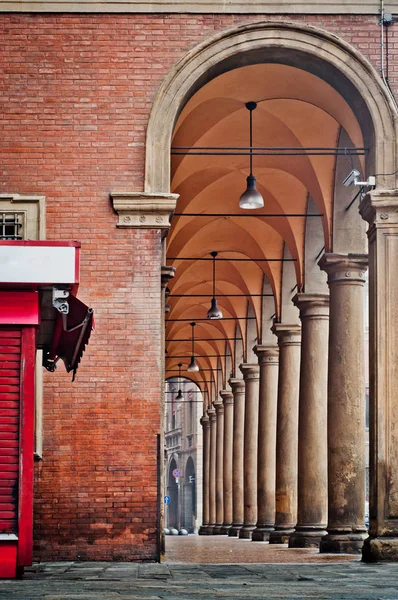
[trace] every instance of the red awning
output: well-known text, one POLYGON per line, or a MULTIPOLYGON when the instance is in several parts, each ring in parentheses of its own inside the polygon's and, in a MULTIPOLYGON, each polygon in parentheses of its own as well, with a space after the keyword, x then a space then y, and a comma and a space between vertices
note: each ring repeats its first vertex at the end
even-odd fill
POLYGON ((73 372, 73 381, 79 364, 86 346, 90 338, 91 332, 94 327, 93 309, 88 307, 74 296, 70 295, 67 300, 69 306, 69 310, 68 314, 64 314, 58 313, 55 325, 52 343, 49 351, 44 358, 44 366, 50 371, 55 371, 57 360, 62 359, 65 365, 67 372, 73 372))

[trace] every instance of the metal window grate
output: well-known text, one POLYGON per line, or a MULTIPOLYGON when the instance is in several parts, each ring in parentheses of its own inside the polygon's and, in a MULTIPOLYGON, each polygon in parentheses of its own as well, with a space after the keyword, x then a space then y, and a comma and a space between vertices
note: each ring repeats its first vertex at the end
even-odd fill
POLYGON ((22 215, 15 213, 0 213, 0 240, 23 240, 22 231, 22 215))

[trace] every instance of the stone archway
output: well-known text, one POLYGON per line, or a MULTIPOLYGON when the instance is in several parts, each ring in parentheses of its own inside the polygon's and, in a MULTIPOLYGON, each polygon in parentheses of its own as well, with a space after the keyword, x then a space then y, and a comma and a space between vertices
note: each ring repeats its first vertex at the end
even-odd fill
MULTIPOLYGON (((162 84, 153 105, 147 131, 145 178, 145 192, 150 193, 166 193, 170 191, 170 144, 174 125, 181 110, 190 97, 205 83, 221 73, 243 65, 255 62, 283 62, 309 70, 327 81, 340 92, 352 106, 359 117, 364 134, 368 141, 374 139, 373 169, 380 174, 394 173, 397 160, 397 123, 394 105, 387 90, 372 65, 354 48, 336 36, 325 31, 309 26, 293 23, 262 22, 240 26, 220 33, 195 48, 176 64, 162 84)), ((398 185, 398 175, 381 176, 377 184, 382 188, 393 189, 398 185)))
MULTIPOLYGON (((392 441, 398 429, 398 423, 392 422, 388 415, 397 410, 398 396, 391 390, 394 377, 394 349, 395 332, 392 301, 385 307, 384 297, 392 298, 394 266, 396 262, 395 236, 398 193, 395 189, 397 185, 397 126, 396 111, 388 92, 370 63, 354 49, 334 35, 308 26, 267 22, 245 25, 219 34, 194 49, 176 65, 162 85, 155 101, 148 126, 147 141, 145 191, 148 196, 170 193, 170 143, 174 126, 182 108, 201 86, 221 74, 241 66, 264 62, 284 64, 300 68, 314 74, 328 83, 345 99, 358 118, 365 144, 370 150, 367 160, 367 173, 377 173, 377 190, 369 194, 361 208, 361 214, 370 224, 371 260, 370 264, 371 314, 371 337, 372 351, 371 370, 374 383, 371 393, 372 415, 371 419, 373 466, 373 489, 371 503, 371 539, 375 538, 372 551, 367 555, 367 560, 389 554, 378 546, 378 536, 383 536, 382 529, 386 524, 389 537, 397 538, 394 558, 398 558, 398 532, 393 522, 398 509, 395 505, 396 490, 387 477, 389 470, 398 468, 398 458, 394 453, 392 441), (385 436, 389 453, 387 464, 379 465, 378 456, 386 452, 385 436), (385 326, 387 343, 377 328, 381 322, 385 326), (386 509, 385 498, 391 499, 386 509), (377 243, 381 251, 376 253, 377 243)), ((339 255, 347 276, 352 276, 345 264, 351 265, 351 255, 339 255)))

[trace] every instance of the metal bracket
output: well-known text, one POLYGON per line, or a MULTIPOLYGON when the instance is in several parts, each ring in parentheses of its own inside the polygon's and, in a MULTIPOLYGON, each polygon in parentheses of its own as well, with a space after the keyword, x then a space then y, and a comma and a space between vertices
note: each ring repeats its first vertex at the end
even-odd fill
POLYGON ((52 293, 52 306, 59 312, 63 315, 67 315, 69 312, 69 305, 66 299, 69 297, 69 291, 55 288, 53 288, 52 293))

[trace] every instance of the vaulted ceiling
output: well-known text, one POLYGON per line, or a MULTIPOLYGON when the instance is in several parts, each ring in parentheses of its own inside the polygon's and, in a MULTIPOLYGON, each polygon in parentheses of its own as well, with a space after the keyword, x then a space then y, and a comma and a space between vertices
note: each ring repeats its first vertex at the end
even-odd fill
MULTIPOLYGON (((284 267, 293 264, 297 289, 304 289, 306 281, 305 257, 307 221, 312 217, 291 215, 306 215, 310 201, 316 210, 326 252, 333 248, 333 213, 336 155, 281 150, 253 158, 253 171, 264 200, 264 209, 250 210, 239 209, 239 197, 245 189, 250 157, 232 149, 249 147, 249 113, 244 103, 250 101, 258 102, 253 114, 253 147, 296 148, 337 148, 343 130, 350 146, 362 148, 364 144, 358 121, 349 105, 336 90, 323 80, 304 70, 281 64, 256 64, 226 72, 207 83, 185 105, 176 124, 172 144, 172 192, 179 194, 176 214, 167 241, 168 264, 176 267, 176 276, 170 283, 169 302, 171 309, 166 318, 166 377, 173 375, 180 361, 185 373, 191 351, 191 321, 196 321, 195 338, 208 340, 195 342, 195 353, 202 368, 216 368, 219 362, 224 371, 224 384, 233 369, 235 346, 234 338, 242 336, 243 358, 248 358, 246 336, 253 337, 260 343, 264 338, 262 311, 264 306, 263 291, 272 292, 275 317, 280 320, 284 300, 282 290, 284 267), (216 294, 225 319, 215 321, 205 320, 212 294, 212 262, 197 259, 210 258, 211 251, 218 251, 216 294), (198 148, 224 148, 215 155, 198 148), (226 365, 225 354, 232 354, 231 362, 226 365), (186 151, 187 147, 196 149, 196 155, 186 151)), ((198 382, 211 379, 199 372, 191 377, 198 382)))

